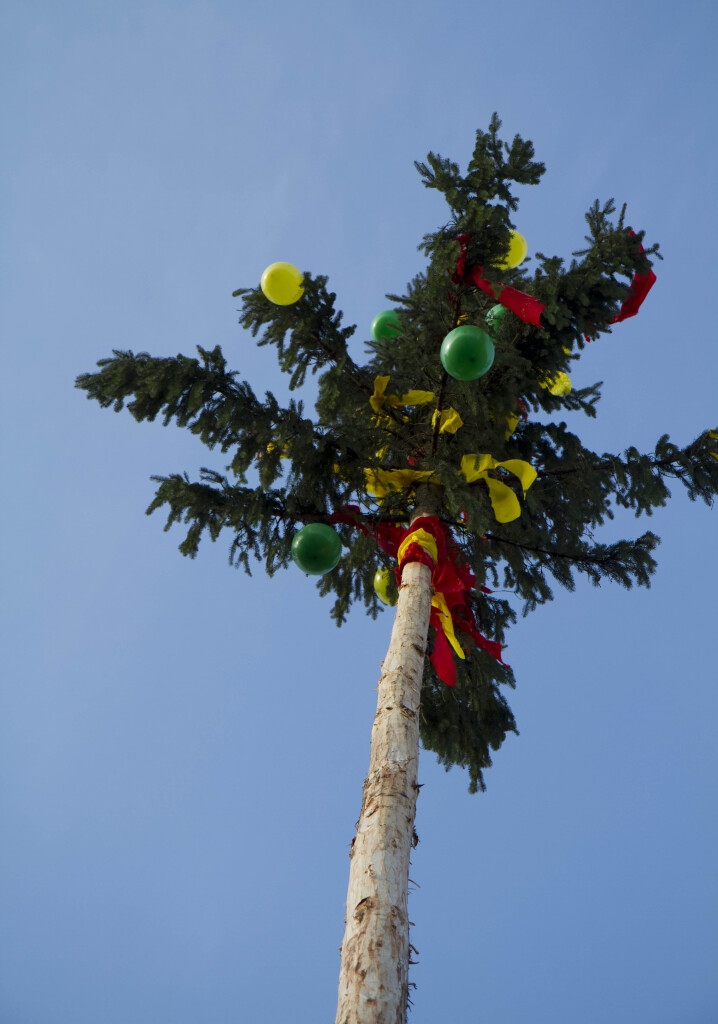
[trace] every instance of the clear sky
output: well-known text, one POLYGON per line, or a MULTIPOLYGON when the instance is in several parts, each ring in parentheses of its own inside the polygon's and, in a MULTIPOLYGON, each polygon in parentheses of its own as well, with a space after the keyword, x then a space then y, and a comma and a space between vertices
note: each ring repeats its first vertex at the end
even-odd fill
MULTIPOLYGON (((359 608, 340 631, 329 618, 330 604, 298 570, 249 578, 227 566, 230 537, 204 542, 195 561, 180 556, 181 528, 163 533, 164 515, 144 516, 156 488, 149 476, 225 464, 188 432, 103 410, 72 385, 115 347, 169 356, 216 344, 256 391, 288 395, 272 354, 239 328, 233 288, 256 285, 265 266, 280 259, 328 276, 348 322, 360 325, 351 350, 361 360, 371 320, 423 265, 416 244, 446 219, 440 197, 423 189, 412 164, 432 149, 467 165, 476 131, 498 110, 505 137, 528 136, 548 168, 541 187, 523 190, 516 223, 534 251, 568 256, 583 245, 585 211, 596 197, 628 202, 628 222, 663 247, 658 280, 639 315, 590 347, 572 375, 578 384, 606 382, 597 420, 575 423, 597 451, 648 448, 665 432, 682 445, 718 422, 715 312, 718 8, 714 2, 376 2, 62 2, 6 0, 0 18, 0 281, 2 500, 0 770, 0 1024, 313 1024, 334 1019, 350 843, 359 809, 389 614, 372 623, 359 608)), ((506 656, 518 678, 510 700, 522 735, 509 737, 486 776, 488 792, 469 797, 467 775, 422 752, 410 916, 420 965, 411 968, 414 1024, 716 1024, 718 1017, 716 514, 675 490, 674 500, 649 522, 619 516, 606 537, 660 533, 659 568, 650 591, 580 585, 514 627, 506 656)))

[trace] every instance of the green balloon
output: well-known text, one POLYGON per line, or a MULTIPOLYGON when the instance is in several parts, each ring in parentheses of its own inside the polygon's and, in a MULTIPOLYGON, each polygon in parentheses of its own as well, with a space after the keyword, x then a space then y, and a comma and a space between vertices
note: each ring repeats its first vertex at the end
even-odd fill
POLYGON ((371 326, 371 338, 376 342, 382 340, 387 341, 401 334, 401 329, 397 314, 395 310, 385 310, 377 315, 374 319, 371 326))
POLYGON ((486 321, 489 327, 495 332, 499 330, 507 311, 503 305, 497 304, 490 309, 486 315, 486 321))
POLYGON ((310 523, 301 528, 294 536, 291 547, 291 554, 294 561, 301 570, 310 575, 322 575, 332 570, 338 562, 341 555, 342 546, 340 538, 334 529, 328 525, 320 523, 310 523))
POLYGON ((494 346, 491 338, 484 330, 472 325, 462 325, 449 332, 442 343, 440 357, 442 364, 449 375, 458 380, 468 381, 477 379, 485 374, 491 368, 494 358, 494 346))

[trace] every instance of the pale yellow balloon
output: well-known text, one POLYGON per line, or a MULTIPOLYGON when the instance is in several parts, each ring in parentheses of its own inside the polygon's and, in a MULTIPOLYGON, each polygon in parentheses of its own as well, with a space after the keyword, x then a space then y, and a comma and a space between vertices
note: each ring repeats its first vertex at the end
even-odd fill
POLYGON ((498 263, 497 266, 502 269, 508 269, 517 267, 526 257, 528 249, 527 243, 524 237, 518 231, 511 231, 510 236, 509 249, 506 257, 504 261, 498 263))
POLYGON ((262 291, 267 299, 275 304, 282 305, 289 305, 295 303, 302 296, 304 289, 302 284, 303 276, 297 267, 285 262, 276 262, 267 267, 262 275, 260 286, 262 291))
POLYGON ((387 568, 381 568, 376 571, 374 578, 374 588, 379 598, 384 604, 392 606, 396 604, 396 598, 390 596, 388 590, 390 581, 393 575, 391 571, 387 568))

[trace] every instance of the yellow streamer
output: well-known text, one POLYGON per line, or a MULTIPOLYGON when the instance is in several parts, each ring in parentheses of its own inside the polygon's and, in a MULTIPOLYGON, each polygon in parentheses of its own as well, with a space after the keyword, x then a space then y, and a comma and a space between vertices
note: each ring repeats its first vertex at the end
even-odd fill
MULTIPOLYGON (((502 523, 511 522, 520 516, 521 506, 515 493, 507 484, 489 475, 489 470, 503 468, 517 477, 521 483, 524 496, 537 477, 536 471, 527 461, 516 459, 498 461, 488 454, 463 456, 460 472, 469 483, 482 479, 486 482, 492 507, 497 520, 502 523)), ((389 470, 378 469, 365 469, 366 488, 369 494, 380 498, 385 496, 393 490, 404 490, 419 481, 440 485, 440 481, 432 472, 409 469, 389 470)))
POLYGON ((454 434, 463 426, 463 422, 458 412, 452 406, 447 410, 442 410, 440 414, 438 408, 434 411, 431 422, 432 428, 435 427, 439 415, 441 416, 440 423, 439 433, 449 433, 454 434))
POLYGON ((462 459, 460 471, 469 483, 482 479, 486 482, 492 507, 497 520, 502 523, 511 522, 520 516, 521 508, 518 499, 512 489, 506 484, 488 475, 490 469, 503 468, 517 477, 521 483, 524 496, 537 477, 536 471, 527 461, 511 459, 500 462, 496 460, 489 454, 465 455, 462 459))
POLYGON ((453 620, 445 598, 444 594, 440 593, 434 593, 431 604, 437 609, 442 627, 448 640, 458 657, 465 660, 465 654, 455 635, 453 620))
MULTIPOLYGON (((485 480, 493 510, 498 521, 504 523, 513 521, 520 516, 521 508, 514 491, 500 480, 489 476, 488 471, 502 467, 519 478, 522 485, 524 496, 536 478, 536 472, 530 464, 522 460, 514 459, 498 462, 489 454, 477 455, 465 455, 462 459, 460 471, 470 483, 480 479, 485 480)), ((387 470, 380 468, 365 469, 365 485, 368 493, 380 499, 395 490, 403 490, 418 482, 429 482, 440 486, 441 482, 432 472, 410 469, 387 470)), ((372 408, 379 417, 384 406, 421 405, 434 401, 434 392, 412 390, 401 396, 385 394, 390 379, 389 375, 380 375, 375 378, 374 392, 369 400, 372 408)), ((440 411, 435 409, 432 419, 432 428, 440 417, 439 432, 456 433, 464 424, 455 408, 440 411)), ((554 378, 545 378, 553 381, 552 388, 560 386, 564 389, 561 393, 569 393, 571 385, 566 374, 559 374, 554 378)), ((505 419, 509 428, 505 438, 510 437, 520 420, 517 416, 511 415, 505 419)), ((444 629, 450 640, 449 629, 444 629)))
MULTIPOLYGON (((285 459, 289 458, 289 443, 283 445, 282 451, 280 455, 280 459, 285 459)), ((266 447, 266 452, 270 453, 275 450, 278 446, 278 444, 274 442, 270 442, 266 447)))
POLYGON ((520 417, 514 414, 512 414, 506 417, 507 429, 505 433, 505 440, 507 440, 511 437, 515 430, 520 420, 520 417))
POLYGON ((416 481, 428 481, 439 484, 438 480, 431 471, 421 471, 409 469, 391 470, 378 469, 365 469, 366 488, 368 493, 376 497, 383 497, 393 490, 403 490, 416 481))
MULTIPOLYGON (((718 440, 718 431, 714 430, 710 430, 708 433, 709 437, 714 440, 718 440)), ((712 457, 718 461, 718 453, 712 452, 708 452, 712 457)))
MULTIPOLYGON (((444 593, 435 593, 432 598, 432 606, 437 609, 442 627, 449 642, 459 658, 465 659, 465 654, 455 635, 453 620, 444 593)), ((400 565, 407 549, 411 544, 416 543, 430 554, 435 565, 438 561, 438 550, 436 541, 433 535, 424 529, 420 528, 407 535, 398 547, 397 558, 400 565)))
POLYGON ((422 405, 430 403, 436 398, 433 392, 421 390, 412 390, 401 396, 396 399, 396 405, 422 405))
POLYGON ((559 397, 565 396, 571 392, 571 380, 565 372, 561 371, 554 375, 549 374, 545 374, 539 379, 539 383, 542 388, 549 390, 550 394, 559 397))
POLYGON ((386 404, 391 407, 428 404, 436 398, 433 392, 418 390, 412 390, 401 396, 385 394, 390 376, 376 376, 375 381, 375 388, 370 400, 371 407, 378 415, 386 404))
POLYGON ((371 406, 375 413, 380 414, 386 400, 384 393, 389 381, 389 376, 376 376, 374 391, 370 399, 371 406))

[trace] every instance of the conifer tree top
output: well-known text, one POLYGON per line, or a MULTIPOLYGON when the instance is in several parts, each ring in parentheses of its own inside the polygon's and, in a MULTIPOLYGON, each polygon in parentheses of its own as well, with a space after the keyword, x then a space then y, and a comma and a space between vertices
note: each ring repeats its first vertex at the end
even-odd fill
MULTIPOLYGON (((572 590, 576 573, 630 585, 649 585, 658 538, 650 532, 608 545, 596 540, 596 531, 621 508, 648 515, 668 500, 670 478, 683 482, 690 497, 711 504, 718 487, 718 438, 709 429, 683 448, 661 436, 652 452, 597 453, 586 448, 562 418, 567 410, 596 416, 600 385, 568 390, 565 381, 586 345, 614 328, 635 278, 647 275, 658 252, 609 200, 588 210, 586 248, 569 260, 541 253, 508 272, 503 266, 512 230, 520 228, 513 185, 537 185, 544 170, 529 141, 502 142, 496 114, 486 132, 480 130, 465 174, 455 162, 432 153, 416 166, 425 186, 442 192, 448 206, 447 222, 420 241, 428 263, 400 295, 389 295, 401 332, 387 340, 366 342, 367 359, 359 364, 348 352, 355 327, 344 327, 326 276, 303 271, 303 295, 286 307, 269 302, 259 287, 238 289, 241 325, 264 345, 273 345, 292 390, 301 390, 308 372, 319 375, 317 401, 310 415, 300 399, 282 407, 270 392, 261 399, 227 365, 220 348, 166 358, 115 350, 94 373, 82 373, 75 384, 103 406, 127 407, 137 420, 174 420, 231 459, 219 468, 202 468, 198 481, 181 472, 155 477, 158 491, 147 512, 168 506, 167 530, 175 521, 189 524, 180 551, 194 558, 205 529, 214 541, 225 528, 231 536, 230 562, 250 572, 251 558, 263 561, 269 575, 288 565, 295 530, 308 522, 334 523, 344 550, 337 567, 317 581, 320 593, 334 593, 333 615, 339 625, 357 599, 375 617, 380 607, 373 584, 375 569, 395 564, 376 542, 379 528, 408 522, 417 509, 434 514, 445 524, 478 582, 471 602, 481 634, 503 643, 516 615, 509 601, 478 591, 478 585, 512 591, 528 613, 553 597, 547 577, 572 590), (490 370, 478 380, 460 381, 449 376, 438 358, 445 335, 462 324, 474 325, 494 337, 495 357, 490 370), (544 307, 537 326, 507 310, 497 323, 489 315, 503 286, 510 286, 544 307), (516 503, 520 515, 504 522, 497 517, 497 493, 516 503), (536 474, 529 487, 516 470, 526 463, 536 474)), ((516 723, 499 686, 513 683, 512 671, 469 641, 454 690, 443 686, 427 659, 422 697, 422 741, 446 764, 468 767, 472 792, 483 785, 482 770, 516 723)))

